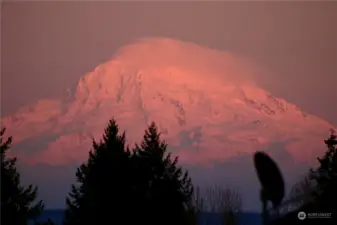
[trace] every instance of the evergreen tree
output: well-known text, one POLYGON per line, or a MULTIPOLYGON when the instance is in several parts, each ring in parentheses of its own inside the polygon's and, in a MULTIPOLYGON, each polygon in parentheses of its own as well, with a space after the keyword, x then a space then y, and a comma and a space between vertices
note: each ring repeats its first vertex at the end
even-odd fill
POLYGON ((44 207, 42 201, 35 202, 37 197, 37 193, 38 189, 32 185, 25 187, 21 184, 20 175, 16 167, 17 158, 7 158, 6 155, 11 145, 12 141, 12 137, 10 137, 5 140, 4 139, 5 128, 2 128, 0 132, 0 144, 1 166, 1 181, 0 179, 1 187, 1 224, 6 225, 27 225, 29 220, 34 220, 41 214, 44 207))
POLYGON ((87 163, 83 163, 77 170, 76 174, 78 185, 73 185, 66 202, 67 207, 66 209, 64 225, 103 224, 108 224, 112 221, 120 221, 128 225, 126 214, 129 214, 129 206, 132 196, 130 192, 132 185, 130 182, 132 173, 130 173, 130 152, 126 146, 125 141, 125 133, 119 134, 119 128, 115 120, 110 120, 108 125, 100 142, 93 141, 93 145, 92 149, 89 153, 89 157, 87 163))
POLYGON ((324 141, 328 149, 325 154, 322 158, 318 158, 319 163, 319 167, 315 170, 311 170, 311 177, 316 183, 316 188, 313 194, 313 200, 315 207, 321 211, 327 212, 331 212, 332 214, 337 215, 337 200, 336 202, 337 197, 336 193, 337 187, 337 151, 336 147, 337 143, 337 136, 332 132, 329 139, 324 141))
POLYGON ((172 159, 171 154, 166 154, 167 144, 160 139, 160 134, 157 130, 155 123, 152 123, 145 132, 141 146, 136 145, 134 152, 135 161, 137 161, 137 172, 142 180, 138 180, 138 190, 144 194, 141 194, 142 210, 141 215, 142 223, 150 225, 163 224, 161 225, 170 224, 181 225, 186 223, 188 219, 190 222, 190 206, 189 208, 193 195, 193 188, 190 177, 187 172, 183 172, 182 168, 177 165, 178 161, 177 157, 172 159))
POLYGON ((298 212, 323 213, 331 213, 332 218, 328 219, 324 219, 324 224, 329 225, 336 224, 337 216, 337 198, 336 194, 337 186, 337 139, 336 135, 332 132, 329 139, 325 140, 325 144, 327 145, 328 149, 325 154, 322 158, 318 158, 319 166, 315 169, 310 170, 310 179, 315 182, 314 190, 311 196, 310 201, 305 202, 305 204, 297 210, 286 215, 283 217, 271 223, 274 225, 303 224, 303 221, 299 220, 297 216, 298 212))

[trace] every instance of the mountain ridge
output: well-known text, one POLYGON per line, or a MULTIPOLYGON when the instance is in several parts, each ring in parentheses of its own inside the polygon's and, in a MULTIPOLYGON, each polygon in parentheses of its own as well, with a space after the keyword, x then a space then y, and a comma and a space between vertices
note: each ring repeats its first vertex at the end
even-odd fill
POLYGON ((108 120, 114 116, 122 130, 126 130, 129 143, 139 142, 148 123, 155 121, 172 151, 185 163, 200 164, 215 161, 223 161, 243 152, 252 152, 270 145, 275 142, 285 142, 287 149, 296 160, 313 161, 316 157, 322 140, 326 138, 332 125, 317 117, 306 113, 293 104, 275 96, 259 87, 254 78, 259 71, 257 67, 229 53, 212 50, 193 44, 165 38, 145 38, 123 47, 115 53, 112 59, 99 65, 80 79, 74 92, 69 99, 43 99, 34 104, 22 107, 15 114, 2 118, 2 124, 8 128, 8 135, 14 135, 15 153, 27 163, 48 163, 54 165, 59 165, 84 161, 91 146, 91 138, 99 139, 108 120), (47 145, 34 154, 30 154, 34 149, 26 149, 24 144, 18 147, 19 143, 30 142, 34 137, 47 145))

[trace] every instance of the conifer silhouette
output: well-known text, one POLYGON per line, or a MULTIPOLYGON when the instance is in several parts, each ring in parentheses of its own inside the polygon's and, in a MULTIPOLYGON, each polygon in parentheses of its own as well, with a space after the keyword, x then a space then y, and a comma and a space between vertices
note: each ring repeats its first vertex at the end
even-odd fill
POLYGON ((315 207, 325 212, 329 212, 337 216, 337 197, 336 193, 337 187, 337 151, 336 147, 337 143, 337 136, 332 132, 329 138, 324 141, 328 148, 325 154, 322 158, 318 158, 319 165, 317 169, 311 171, 311 178, 315 181, 317 185, 315 190, 313 194, 313 198, 312 199, 315 205, 315 207))
POLYGON ((303 220, 299 220, 297 216, 298 212, 313 213, 326 213, 326 216, 331 216, 328 218, 322 219, 322 223, 328 225, 336 224, 337 218, 337 198, 336 194, 337 186, 337 151, 336 147, 337 143, 337 139, 336 135, 332 132, 329 138, 324 141, 328 149, 323 157, 321 158, 318 157, 319 166, 317 168, 310 171, 309 178, 315 182, 315 186, 313 188, 313 192, 310 199, 301 207, 295 211, 289 213, 283 217, 271 223, 273 225, 292 225, 303 224, 303 220))
POLYGON ((108 124, 101 141, 97 143, 94 139, 92 149, 89 153, 89 157, 87 163, 83 163, 77 170, 76 175, 77 181, 80 185, 72 185, 71 191, 66 200, 66 209, 64 223, 65 225, 86 224, 108 224, 114 221, 123 221, 124 224, 128 224, 127 221, 129 211, 128 206, 130 203, 130 189, 132 186, 128 181, 130 178, 129 166, 130 158, 130 153, 125 143, 125 133, 120 134, 116 121, 112 119, 108 124))
POLYGON ((42 201, 35 202, 37 198, 37 193, 38 189, 32 185, 26 187, 21 184, 20 175, 16 167, 17 157, 7 158, 6 155, 11 146, 12 140, 12 136, 4 140, 5 128, 2 128, 0 132, 0 144, 1 166, 1 181, 0 179, 1 187, 1 224, 6 225, 27 225, 29 221, 35 220, 42 212, 44 207, 42 201))
POLYGON ((141 145, 136 145, 134 152, 138 161, 138 172, 143 179, 141 187, 144 194, 143 208, 144 222, 149 225, 162 224, 173 224, 180 225, 188 223, 191 219, 190 205, 193 195, 193 187, 187 171, 184 172, 181 167, 178 166, 178 157, 172 158, 171 154, 167 152, 167 144, 161 140, 160 135, 154 122, 153 121, 145 132, 141 145))
POLYGON ((190 221, 188 207, 192 197, 193 189, 188 173, 183 171, 177 164, 178 160, 177 158, 172 159, 170 154, 165 153, 167 146, 164 141, 160 141, 160 135, 157 130, 156 126, 153 122, 146 131, 141 145, 136 145, 131 153, 125 143, 125 133, 119 134, 119 129, 115 120, 110 120, 102 139, 99 143, 93 140, 93 149, 90 151, 87 163, 81 165, 77 170, 76 175, 79 186, 72 185, 72 189, 66 201, 67 207, 65 215, 64 225, 101 224, 107 224, 119 221, 125 224, 143 224, 152 225, 159 224, 164 225, 168 224, 185 225, 190 221))

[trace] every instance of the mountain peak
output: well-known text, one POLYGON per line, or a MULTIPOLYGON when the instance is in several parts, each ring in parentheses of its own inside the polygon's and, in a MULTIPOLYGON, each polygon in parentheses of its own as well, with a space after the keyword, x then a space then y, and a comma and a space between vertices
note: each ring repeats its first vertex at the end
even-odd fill
POLYGON ((227 52, 223 52, 205 47, 201 47, 196 44, 168 38, 140 38, 133 43, 122 47, 115 53, 112 59, 99 65, 93 70, 79 80, 75 96, 77 99, 86 98, 90 95, 99 95, 105 97, 115 95, 115 89, 121 89, 123 85, 133 79, 137 80, 138 84, 147 80, 169 80, 178 84, 192 86, 190 85, 204 86, 204 80, 206 76, 208 85, 220 85, 242 84, 247 83, 251 85, 255 84, 254 77, 258 74, 258 69, 246 60, 227 52))
POLYGON ((179 156, 182 161, 192 163, 223 161, 243 152, 250 152, 260 149, 268 149, 275 143, 282 143, 283 151, 287 151, 297 160, 314 160, 321 148, 321 142, 328 134, 331 125, 319 118, 306 114, 295 106, 261 88, 253 78, 258 75, 259 69, 247 61, 228 52, 223 52, 191 43, 165 38, 143 38, 119 49, 110 60, 99 65, 80 79, 70 101, 54 100, 41 100, 31 106, 27 106, 13 115, 2 119, 2 123, 9 129, 9 135, 15 135, 15 151, 22 159, 33 163, 42 162, 50 164, 67 164, 71 162, 81 162, 85 158, 90 147, 92 137, 99 139, 108 120, 114 116, 122 129, 126 130, 129 143, 139 142, 148 123, 155 121, 172 151, 179 156), (34 147, 39 151, 27 149, 27 143, 36 143, 36 139, 40 144, 34 147))

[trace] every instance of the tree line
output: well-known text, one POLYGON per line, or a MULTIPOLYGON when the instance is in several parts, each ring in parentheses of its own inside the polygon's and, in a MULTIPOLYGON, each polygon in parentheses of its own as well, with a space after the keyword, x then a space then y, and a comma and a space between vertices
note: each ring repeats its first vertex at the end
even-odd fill
MULTIPOLYGON (((108 122, 100 141, 93 140, 87 161, 78 167, 75 174, 76 178, 65 201, 66 208, 63 225, 107 224, 122 223, 127 225, 138 223, 150 225, 198 225, 201 213, 205 211, 221 214, 221 225, 238 225, 238 216, 242 207, 242 199, 239 191, 233 188, 216 185, 203 189, 198 186, 193 186, 191 178, 188 171, 179 166, 178 157, 173 157, 167 150, 167 144, 163 141, 155 123, 151 123, 145 131, 142 141, 131 149, 126 143, 126 133, 120 131, 118 124, 113 119, 108 122)), ((1 222, 5 225, 25 225, 29 224, 42 225, 53 225, 53 221, 38 222, 37 218, 43 213, 44 207, 43 201, 38 201, 38 187, 31 185, 25 186, 20 183, 20 174, 16 167, 17 158, 8 157, 7 154, 12 142, 12 137, 4 139, 5 127, 0 130, 1 176, 1 222)), ((288 198, 301 210, 323 209, 336 215, 336 176, 337 169, 336 136, 332 134, 330 139, 326 141, 328 148, 323 158, 319 158, 319 166, 311 170, 306 177, 294 186, 288 198)), ((273 224, 293 224, 295 211, 269 223, 273 224)), ((207 225, 212 225, 206 221, 207 225)))
MULTIPOLYGON (((211 186, 202 191, 198 186, 193 186, 189 172, 178 165, 178 157, 173 157, 167 150, 167 144, 163 141, 155 123, 151 123, 145 131, 142 142, 131 149, 126 143, 126 132, 121 132, 115 120, 113 119, 108 122, 101 140, 93 140, 87 161, 79 166, 76 171, 76 181, 72 186, 66 200, 66 207, 63 225, 98 224, 111 224, 120 221, 124 224, 132 224, 139 223, 151 225, 159 224, 196 225, 201 212, 207 210, 223 214, 223 221, 227 224, 237 224, 236 214, 241 210, 242 200, 239 192, 231 187, 211 186)), ((36 202, 38 189, 32 185, 25 187, 20 183, 20 175, 16 167, 17 158, 10 158, 6 156, 12 142, 12 137, 4 139, 5 127, 1 131, 0 145, 1 149, 1 213, 2 225, 25 225, 30 223, 42 225, 53 224, 51 220, 41 223, 35 221, 43 212, 45 204, 41 201, 36 202)))

